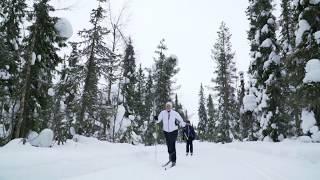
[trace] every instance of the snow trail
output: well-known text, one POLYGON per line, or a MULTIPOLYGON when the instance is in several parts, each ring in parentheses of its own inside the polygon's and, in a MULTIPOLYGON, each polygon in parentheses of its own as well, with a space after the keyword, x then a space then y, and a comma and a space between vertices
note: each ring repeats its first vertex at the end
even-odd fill
POLYGON ((302 180, 317 180, 320 176, 320 144, 307 144, 299 142, 270 143, 264 142, 233 143, 227 144, 217 144, 201 142, 194 142, 195 151, 193 156, 185 156, 185 144, 177 143, 177 166, 170 170, 166 171, 161 166, 168 158, 165 145, 157 145, 157 158, 155 158, 155 147, 135 146, 127 144, 116 144, 101 142, 88 138, 87 140, 77 143, 70 141, 65 146, 55 146, 52 148, 38 148, 27 145, 23 147, 17 139, 4 147, 0 148, 0 180, 35 180, 39 179, 56 180, 83 180, 87 179, 94 180, 117 180, 128 179, 133 180, 154 179, 152 180, 172 179, 195 180, 195 179, 208 180, 216 179, 221 180, 302 180))

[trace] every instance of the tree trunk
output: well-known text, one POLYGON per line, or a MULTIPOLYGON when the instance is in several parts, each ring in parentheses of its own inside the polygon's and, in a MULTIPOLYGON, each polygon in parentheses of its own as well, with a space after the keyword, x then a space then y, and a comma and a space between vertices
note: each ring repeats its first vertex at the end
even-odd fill
MULTIPOLYGON (((16 125, 14 136, 16 138, 24 137, 26 134, 25 130, 26 131, 25 127, 22 127, 22 125, 27 119, 28 113, 26 110, 28 109, 26 108, 29 98, 30 94, 31 78, 31 67, 32 55, 35 44, 35 38, 36 36, 34 35, 31 41, 31 43, 27 58, 26 67, 25 80, 22 87, 22 92, 21 96, 20 107, 18 115, 18 121, 16 125)), ((38 32, 34 32, 35 35, 38 32)))

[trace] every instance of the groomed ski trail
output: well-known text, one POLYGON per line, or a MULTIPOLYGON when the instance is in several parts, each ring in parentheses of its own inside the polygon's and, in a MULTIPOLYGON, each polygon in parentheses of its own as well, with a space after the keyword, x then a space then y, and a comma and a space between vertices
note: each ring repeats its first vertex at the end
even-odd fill
POLYGON ((87 179, 96 180, 128 180, 165 180, 172 179, 194 180, 198 179, 205 180, 299 180, 318 180, 320 176, 320 148, 319 144, 305 144, 309 147, 302 147, 298 144, 284 144, 266 143, 262 142, 221 144, 206 143, 194 142, 194 156, 186 156, 185 151, 185 144, 177 144, 177 165, 173 168, 166 171, 160 166, 167 161, 168 157, 165 146, 161 145, 148 147, 142 146, 134 146, 126 144, 115 144, 102 142, 86 143, 78 143, 70 142, 64 146, 56 146, 53 148, 37 148, 29 146, 16 145, 0 148, 0 180, 35 180, 39 179, 60 180, 83 180, 87 179))

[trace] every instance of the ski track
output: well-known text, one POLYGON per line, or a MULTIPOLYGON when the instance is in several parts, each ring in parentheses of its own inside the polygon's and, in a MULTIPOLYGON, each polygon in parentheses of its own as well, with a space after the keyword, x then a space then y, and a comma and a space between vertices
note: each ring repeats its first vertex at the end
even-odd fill
POLYGON ((26 150, 22 149, 11 152, 0 149, 0 180, 35 180, 39 179, 56 180, 106 180, 120 179, 141 180, 146 179, 151 180, 176 179, 193 180, 197 179, 206 180, 286 180, 316 180, 320 175, 319 169, 320 163, 316 163, 305 160, 285 156, 281 157, 263 152, 258 152, 239 149, 229 146, 218 144, 203 143, 195 142, 194 147, 194 156, 185 156, 185 144, 177 144, 177 166, 171 169, 165 170, 161 165, 167 161, 168 157, 165 146, 161 145, 148 147, 140 146, 103 144, 94 147, 86 146, 68 146, 66 150, 62 147, 45 149, 26 150), (1 163, 2 162, 10 162, 11 159, 11 163, 1 163))

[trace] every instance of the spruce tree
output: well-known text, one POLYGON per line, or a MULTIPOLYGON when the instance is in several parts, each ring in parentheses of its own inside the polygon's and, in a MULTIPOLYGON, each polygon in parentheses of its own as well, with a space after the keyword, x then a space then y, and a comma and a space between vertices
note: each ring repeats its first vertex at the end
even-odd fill
POLYGON ((281 8, 282 12, 280 18, 280 24, 282 24, 281 28, 280 37, 279 41, 281 45, 280 47, 281 65, 283 73, 282 74, 284 75, 282 79, 280 79, 281 84, 283 93, 285 98, 283 98, 283 103, 286 104, 285 113, 288 114, 288 118, 290 119, 288 128, 288 135, 290 136, 299 135, 299 118, 301 114, 301 110, 299 109, 298 102, 299 97, 297 97, 294 89, 298 88, 292 82, 296 80, 291 78, 294 77, 296 66, 295 62, 291 60, 292 53, 294 52, 295 46, 295 35, 294 33, 296 17, 295 18, 294 7, 293 2, 288 0, 281 0, 281 8))
POLYGON ((158 46, 156 51, 155 52, 158 56, 155 60, 154 82, 155 88, 155 103, 157 107, 156 110, 157 114, 158 113, 162 111, 166 102, 171 101, 172 101, 171 94, 172 96, 172 86, 174 82, 172 81, 173 77, 177 74, 179 70, 177 67, 177 58, 173 56, 167 57, 165 53, 166 49, 167 51, 167 46, 165 45, 165 41, 163 38, 158 46))
POLYGON ((81 82, 81 74, 83 74, 83 65, 79 64, 80 57, 78 49, 76 43, 70 43, 72 51, 69 57, 65 59, 63 67, 59 74, 60 78, 59 82, 55 86, 55 91, 53 109, 54 109, 53 114, 53 120, 52 127, 55 134, 55 138, 58 142, 58 144, 63 144, 70 135, 69 131, 72 126, 75 126, 72 122, 77 119, 77 113, 79 109, 78 105, 80 101, 80 95, 79 90, 81 82))
POLYGON ((275 33, 276 29, 275 18, 272 13, 272 0, 257 0, 253 1, 250 1, 251 3, 248 9, 248 13, 251 26, 249 33, 249 39, 251 42, 251 52, 252 60, 249 72, 256 81, 255 87, 259 90, 258 100, 257 115, 257 119, 260 123, 261 131, 259 136, 260 140, 266 137, 270 138, 274 141, 278 141, 287 136, 288 119, 285 115, 284 105, 280 97, 283 95, 280 79, 282 78, 279 51, 279 44, 278 46, 275 33))
POLYGON ((209 94, 207 102, 208 120, 208 128, 207 137, 209 141, 216 141, 217 136, 216 131, 216 119, 217 113, 213 103, 212 95, 210 94, 209 94))
POLYGON ((52 81, 56 66, 63 61, 56 52, 60 49, 56 45, 64 46, 64 38, 58 36, 58 33, 54 26, 57 20, 55 17, 51 17, 49 13, 55 9, 49 5, 49 0, 42 0, 34 3, 33 5, 34 11, 29 16, 30 21, 33 23, 28 27, 29 33, 24 42, 26 45, 24 54, 25 64, 24 64, 21 76, 21 89, 20 106, 18 116, 18 121, 15 128, 15 137, 25 137, 30 130, 34 130, 38 131, 48 126, 48 120, 51 119, 50 115, 54 92, 52 81))
POLYGON ((145 120, 146 128, 144 133, 143 140, 145 145, 151 145, 155 143, 155 138, 153 135, 156 129, 155 127, 156 125, 153 119, 153 116, 155 116, 155 107, 156 109, 154 102, 154 95, 153 82, 153 78, 151 70, 147 71, 149 72, 146 82, 145 93, 145 109, 146 115, 145 120))
POLYGON ((78 43, 78 47, 82 45, 85 46, 80 51, 81 56, 86 58, 86 66, 84 70, 84 85, 80 104, 80 108, 78 118, 78 130, 82 130, 85 135, 92 135, 94 132, 95 121, 97 112, 97 104, 98 88, 97 84, 100 76, 105 73, 108 69, 108 62, 113 60, 114 55, 107 46, 105 42, 106 36, 109 32, 107 28, 102 26, 102 22, 105 17, 105 11, 102 7, 100 3, 104 1, 98 0, 100 2, 98 8, 91 11, 90 22, 92 26, 90 29, 85 29, 79 32, 80 37, 84 40, 78 43))
POLYGON ((16 118, 17 112, 16 108, 19 104, 19 98, 20 88, 19 73, 21 69, 21 59, 22 44, 20 43, 22 39, 22 31, 21 26, 25 18, 27 4, 26 6, 25 0, 19 0, 15 1, 9 0, 4 0, 0 2, 0 70, 0 112, 1 120, 0 124, 5 125, 7 133, 4 141, 8 141, 12 138, 14 131, 14 127, 16 123, 16 118))
POLYGON ((291 82, 296 88, 296 93, 295 97, 298 97, 299 99, 298 105, 301 110, 313 112, 316 120, 316 126, 320 127, 320 101, 319 97, 320 89, 320 83, 316 81, 313 81, 306 79, 307 74, 310 69, 308 70, 307 66, 308 62, 319 62, 320 56, 320 50, 319 52, 320 44, 320 22, 319 18, 320 6, 320 2, 316 1, 308 0, 298 1, 295 7, 295 12, 298 18, 296 26, 295 37, 295 42, 296 48, 294 53, 290 59, 295 65, 294 70, 295 74, 291 74, 291 82))
POLYGON ((212 51, 213 55, 213 59, 216 63, 216 68, 214 72, 217 77, 213 81, 215 84, 214 90, 216 91, 218 99, 218 109, 216 126, 217 134, 217 142, 230 142, 234 139, 236 123, 237 114, 235 106, 236 103, 235 98, 235 90, 234 86, 236 77, 236 73, 235 62, 233 61, 234 53, 231 48, 231 35, 229 31, 224 22, 222 22, 218 32, 218 38, 216 42, 212 51))
POLYGON ((131 39, 130 39, 125 50, 124 58, 122 63, 123 73, 124 82, 122 86, 122 93, 124 97, 124 106, 126 110, 125 117, 129 117, 129 114, 133 114, 135 102, 135 86, 136 82, 135 71, 136 66, 135 61, 135 55, 134 50, 131 39))
POLYGON ((197 129, 198 131, 198 135, 200 140, 207 140, 208 126, 208 117, 205 102, 205 98, 204 91, 202 83, 200 87, 199 98, 199 107, 198 111, 199 121, 197 129))

